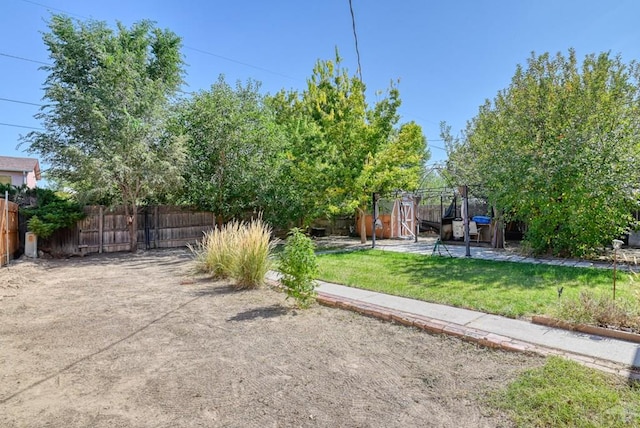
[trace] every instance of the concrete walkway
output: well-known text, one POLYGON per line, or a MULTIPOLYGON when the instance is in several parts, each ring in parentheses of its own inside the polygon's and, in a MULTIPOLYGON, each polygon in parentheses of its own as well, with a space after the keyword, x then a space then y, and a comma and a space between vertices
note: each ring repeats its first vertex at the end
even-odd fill
MULTIPOLYGON (((635 379, 640 379, 640 344, 617 339, 587 334, 534 324, 524 320, 518 320, 450 306, 419 301, 320 281, 317 289, 319 304, 355 311, 366 315, 423 329, 432 333, 447 334, 485 346, 514 351, 528 352, 544 355, 560 355, 589 366, 635 379)), ((478 247, 471 247, 472 258, 530 263, 541 263, 566 266, 610 268, 612 264, 575 260, 534 259, 522 257, 504 251, 478 247)), ((432 255, 435 241, 411 243, 386 240, 378 244, 377 249, 384 251, 393 251, 432 255)), ((465 246, 449 245, 445 248, 440 247, 443 256, 465 257, 465 246)))

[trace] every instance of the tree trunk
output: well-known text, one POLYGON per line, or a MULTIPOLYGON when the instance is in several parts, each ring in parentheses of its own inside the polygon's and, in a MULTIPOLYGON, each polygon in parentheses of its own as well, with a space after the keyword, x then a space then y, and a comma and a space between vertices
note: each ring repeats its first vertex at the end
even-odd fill
MULTIPOLYGON (((491 244, 492 248, 504 248, 504 222, 501 215, 496 215, 491 240, 491 244)), ((494 206, 494 214, 498 212, 494 206)))
POLYGON ((130 252, 137 252, 137 205, 131 205, 125 204, 125 215, 127 220, 129 231, 130 252))
MULTIPOLYGON (((365 211, 361 208, 357 208, 358 212, 360 216, 360 233, 361 243, 364 244, 367 242, 366 231, 366 220, 365 211)), ((373 225, 373 232, 371 233, 375 233, 375 225, 373 225)))

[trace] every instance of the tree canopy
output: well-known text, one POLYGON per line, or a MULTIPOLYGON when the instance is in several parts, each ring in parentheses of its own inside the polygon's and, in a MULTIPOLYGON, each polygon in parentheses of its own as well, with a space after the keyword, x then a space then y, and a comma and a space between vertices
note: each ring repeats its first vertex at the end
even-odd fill
POLYGON ((186 136, 188 160, 184 175, 185 179, 183 201, 215 212, 220 222, 226 219, 241 218, 248 212, 264 212, 265 216, 272 224, 277 224, 283 219, 279 216, 280 206, 277 195, 281 186, 279 181, 282 145, 285 137, 275 123, 275 119, 263 102, 258 83, 250 81, 244 86, 239 83, 233 88, 221 77, 208 91, 202 91, 183 101, 178 107, 177 120, 173 128, 174 132, 186 136))
POLYGON ((399 116, 397 112, 400 105, 399 91, 392 85, 386 94, 371 109, 365 101, 365 86, 357 77, 349 75, 347 70, 342 67, 340 57, 336 54, 336 61, 318 61, 308 82, 307 87, 302 93, 282 91, 271 98, 270 104, 275 109, 278 122, 284 129, 289 141, 286 152, 290 174, 299 198, 293 205, 297 207, 301 218, 308 221, 322 216, 338 214, 352 214, 355 209, 365 205, 374 191, 413 190, 418 186, 424 163, 429 157, 425 138, 420 127, 414 123, 407 123, 397 127, 399 116))
POLYGON ((183 63, 180 51, 180 38, 170 31, 157 29, 150 21, 142 21, 127 28, 119 23, 114 31, 103 22, 95 21, 80 22, 61 15, 54 15, 49 22, 49 30, 43 38, 49 52, 52 65, 43 67, 49 74, 44 85, 46 104, 36 117, 42 120, 45 131, 30 132, 23 140, 29 144, 29 152, 38 154, 51 166, 47 174, 68 184, 76 190, 96 189, 111 196, 114 202, 124 203, 130 222, 130 241, 132 252, 137 249, 136 220, 137 206, 144 200, 174 184, 180 173, 184 152, 181 142, 166 132, 165 123, 169 101, 182 84, 183 63))
POLYGON ((480 184, 491 202, 506 213, 507 219, 520 220, 527 225, 525 238, 535 253, 582 256, 606 244, 626 231, 632 221, 631 212, 637 207, 638 171, 638 124, 639 76, 637 63, 625 64, 620 57, 608 54, 588 55, 580 65, 574 51, 570 50, 568 55, 531 54, 526 67, 518 66, 509 87, 499 92, 493 101, 487 101, 468 124, 462 139, 453 139, 444 129, 450 151, 448 165, 449 171, 460 184, 480 184))

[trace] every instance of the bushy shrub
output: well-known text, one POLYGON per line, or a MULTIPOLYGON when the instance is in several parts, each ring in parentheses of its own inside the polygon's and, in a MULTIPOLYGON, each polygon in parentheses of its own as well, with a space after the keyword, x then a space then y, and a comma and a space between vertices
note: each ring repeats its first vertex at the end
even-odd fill
POLYGON ((262 284, 269 268, 269 259, 275 243, 270 240, 271 228, 259 219, 247 223, 235 221, 230 222, 205 234, 202 242, 190 248, 195 255, 196 271, 210 273, 215 279, 225 279, 230 278, 235 279, 234 288, 253 288, 262 284))
POLYGON ((41 238, 47 238, 52 235, 55 231, 72 226, 85 217, 85 215, 80 205, 68 197, 65 197, 49 189, 43 189, 37 188, 24 191, 25 195, 36 195, 37 206, 22 207, 21 211, 28 219, 27 227, 29 231, 34 233, 41 238))
POLYGON ((282 275, 281 282, 284 286, 288 297, 294 298, 299 307, 304 308, 310 306, 316 297, 314 280, 318 273, 318 269, 316 257, 314 250, 315 246, 314 242, 299 229, 295 228, 290 232, 285 244, 284 249, 280 256, 279 269, 282 275))

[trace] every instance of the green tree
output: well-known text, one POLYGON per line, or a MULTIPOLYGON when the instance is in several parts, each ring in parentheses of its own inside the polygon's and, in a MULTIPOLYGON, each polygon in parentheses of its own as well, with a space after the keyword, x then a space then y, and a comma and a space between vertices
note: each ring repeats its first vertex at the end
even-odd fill
POLYGON ((481 107, 477 116, 469 122, 464 137, 451 146, 450 171, 463 183, 475 182, 484 184, 490 199, 512 219, 523 220, 528 226, 526 239, 536 253, 549 252, 560 255, 584 256, 624 233, 630 224, 632 210, 637 204, 636 190, 639 176, 636 166, 638 157, 638 119, 639 76, 637 63, 626 64, 607 53, 586 56, 582 64, 578 64, 574 50, 570 50, 568 56, 544 54, 530 57, 526 68, 518 67, 509 87, 481 107))
POLYGON ((185 175, 184 201, 215 212, 219 223, 234 218, 242 218, 247 212, 256 211, 264 212, 264 219, 275 225, 279 219, 279 181, 283 136, 269 108, 264 105, 258 83, 250 81, 244 86, 239 83, 233 88, 221 77, 208 91, 199 92, 179 106, 176 125, 178 134, 186 135, 188 159, 185 175))
POLYGON ((165 127, 168 103, 182 83, 183 65, 180 50, 180 38, 170 31, 157 29, 149 20, 136 23, 129 29, 118 23, 116 32, 103 22, 92 21, 80 22, 61 15, 54 15, 49 22, 50 32, 44 34, 44 42, 49 51, 52 65, 43 67, 49 74, 44 86, 47 103, 36 117, 42 121, 45 131, 30 132, 22 141, 28 143, 30 152, 39 154, 50 167, 49 174, 54 178, 67 183, 78 191, 97 190, 124 205, 128 217, 131 251, 137 250, 136 214, 138 206, 143 200, 163 191, 175 184, 180 175, 184 152, 181 142, 167 133, 165 127))
POLYGON ((270 99, 277 113, 278 121, 284 128, 289 140, 287 158, 299 200, 293 204, 297 209, 303 226, 315 218, 340 214, 353 214, 357 208, 363 213, 373 191, 385 192, 398 189, 409 190, 417 188, 424 163, 430 154, 426 149, 426 140, 420 127, 414 123, 404 124, 398 128, 400 98, 398 89, 392 85, 388 92, 371 109, 365 101, 365 86, 356 76, 350 77, 347 70, 341 66, 340 56, 336 55, 335 61, 318 61, 303 93, 291 93, 281 92, 270 99))

